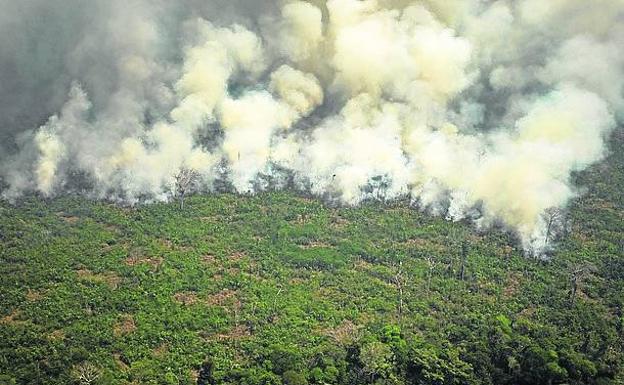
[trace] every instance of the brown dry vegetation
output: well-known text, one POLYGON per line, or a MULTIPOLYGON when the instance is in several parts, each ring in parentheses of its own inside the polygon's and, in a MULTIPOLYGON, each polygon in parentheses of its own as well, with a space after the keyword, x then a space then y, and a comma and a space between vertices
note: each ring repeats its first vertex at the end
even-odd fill
POLYGON ((508 275, 507 280, 505 286, 503 290, 503 296, 506 298, 512 298, 518 291, 521 285, 522 275, 516 272, 513 272, 508 275))
POLYGON ((40 291, 29 289, 28 290, 25 296, 28 301, 33 302, 38 301, 44 298, 45 293, 44 291, 40 291))
POLYGON ((98 273, 94 273, 87 269, 80 269, 76 271, 76 272, 80 280, 88 282, 97 283, 101 283, 106 284, 109 288, 113 289, 117 289, 122 280, 120 277, 113 272, 98 273))
POLYGON ((314 241, 302 244, 298 244, 298 247, 305 250, 305 249, 322 248, 331 248, 335 247, 331 244, 326 242, 318 241, 314 241))
POLYGON ((16 309, 6 316, 2 318, 0 318, 0 324, 15 325, 23 325, 29 323, 29 321, 27 320, 18 319, 23 315, 21 311, 17 309, 16 309))
POLYGON ((134 266, 142 264, 146 264, 153 268, 158 268, 165 260, 161 257, 147 257, 135 255, 127 257, 124 261, 124 263, 129 266, 134 266))
POLYGON ((121 316, 117 323, 114 325, 113 332, 116 337, 127 335, 133 332, 137 329, 133 316, 129 314, 126 314, 121 316))
POLYGON ((244 325, 240 324, 227 331, 229 332, 216 334, 214 337, 215 339, 220 341, 227 340, 239 340, 243 338, 248 337, 251 335, 249 328, 244 325))
POLYGON ((60 341, 65 339, 66 337, 66 335, 64 331, 60 329, 58 329, 48 334, 48 336, 47 336, 50 341, 60 341))
POLYGON ((345 346, 357 339, 360 332, 360 327, 349 320, 344 320, 340 325, 334 328, 324 329, 323 334, 333 339, 341 345, 345 346))
POLYGON ((74 224, 78 222, 80 218, 76 216, 69 215, 63 212, 58 212, 57 215, 64 221, 69 224, 74 224))
POLYGON ((196 292, 179 292, 173 295, 174 302, 175 301, 186 306, 190 306, 195 304, 199 302, 199 298, 196 292))
POLYGON ((205 302, 210 305, 215 305, 222 306, 228 303, 232 299, 236 297, 237 292, 229 289, 224 289, 224 290, 209 296, 205 302))

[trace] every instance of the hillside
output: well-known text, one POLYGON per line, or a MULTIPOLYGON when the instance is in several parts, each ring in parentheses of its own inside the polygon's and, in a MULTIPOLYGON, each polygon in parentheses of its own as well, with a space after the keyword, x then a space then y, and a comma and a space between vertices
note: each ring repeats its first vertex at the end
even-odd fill
POLYGON ((174 204, 152 204, 130 208, 73 197, 44 200, 30 196, 14 205, 0 205, 0 384, 87 384, 89 371, 97 377, 93 384, 355 384, 624 384, 623 322, 624 290, 624 157, 622 136, 614 141, 610 158, 575 177, 587 192, 570 206, 569 230, 548 262, 524 258, 513 237, 498 228, 480 233, 468 224, 447 222, 412 209, 406 202, 369 203, 359 207, 329 207, 319 200, 303 198, 292 192, 269 192, 253 196, 223 194, 190 197, 183 212, 174 204), (576 294, 570 294, 576 280, 576 294))

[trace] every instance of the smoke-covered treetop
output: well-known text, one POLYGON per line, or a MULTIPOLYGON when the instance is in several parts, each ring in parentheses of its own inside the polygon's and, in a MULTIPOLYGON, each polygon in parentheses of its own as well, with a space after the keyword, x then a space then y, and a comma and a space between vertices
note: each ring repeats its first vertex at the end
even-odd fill
POLYGON ((497 0, 402 0, 255 1, 141 0, 0 0, 0 140, 0 170, 6 198, 13 199, 28 191, 51 196, 76 188, 91 196, 128 202, 170 199, 178 170, 191 169, 199 175, 203 191, 226 187, 243 193, 288 186, 346 204, 357 204, 366 198, 389 199, 409 196, 419 206, 454 220, 468 218, 485 227, 498 220, 518 232, 527 250, 546 248, 549 209, 563 207, 576 193, 569 176, 605 156, 605 138, 624 116, 624 4, 619 0, 497 0))

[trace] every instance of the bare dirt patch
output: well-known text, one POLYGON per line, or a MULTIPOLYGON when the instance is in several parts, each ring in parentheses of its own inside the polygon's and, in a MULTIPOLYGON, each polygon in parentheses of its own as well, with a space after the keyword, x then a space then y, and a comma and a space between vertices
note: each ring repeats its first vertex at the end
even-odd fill
POLYGON ((131 315, 127 314, 121 316, 119 321, 114 325, 113 331, 114 335, 118 337, 122 336, 127 335, 133 332, 137 329, 134 319, 131 315))
POLYGON ((325 329, 323 333, 325 335, 332 338, 337 342, 343 345, 349 344, 358 338, 360 331, 360 327, 349 320, 344 320, 340 325, 335 328, 325 329))
POLYGON ((235 252, 229 256, 229 261, 234 262, 239 262, 246 258, 248 256, 243 252, 235 252))
POLYGON ((350 224, 350 221, 340 216, 334 216, 336 217, 332 217, 330 224, 332 228, 340 229, 345 227, 350 224))
POLYGON ((120 227, 118 225, 110 223, 100 223, 101 227, 105 230, 110 232, 114 234, 119 234, 121 231, 120 227))
POLYGON ((508 276, 503 293, 504 298, 510 298, 514 296, 518 291, 521 285, 521 281, 522 277, 519 273, 512 273, 508 276))
POLYGON ((319 289, 315 290, 313 295, 317 298, 329 298, 334 294, 332 290, 330 288, 326 287, 320 287, 319 289))
POLYGON ((211 295, 206 299, 205 303, 209 305, 216 306, 221 306, 231 308, 236 310, 241 308, 242 304, 241 302, 237 297, 238 292, 233 290, 225 289, 217 293, 211 295))
POLYGON ((95 283, 100 283, 105 284, 113 290, 117 289, 122 280, 122 279, 113 272, 98 273, 94 273, 87 269, 80 269, 76 271, 76 272, 80 280, 95 283))
POLYGON ((295 224, 301 225, 309 223, 311 220, 312 216, 307 214, 298 214, 291 222, 295 224))
POLYGON ((159 238, 159 243, 165 248, 170 250, 181 251, 188 251, 192 249, 190 246, 186 246, 177 244, 172 241, 173 240, 167 239, 161 238, 160 240, 159 238))
POLYGON ((510 258, 515 250, 512 246, 506 245, 505 244, 502 248, 502 256, 506 258, 510 258))
POLYGON ((326 242, 320 241, 313 241, 307 243, 299 244, 298 247, 305 250, 305 249, 324 248, 331 248, 335 247, 331 244, 326 242))
POLYGON ((64 212, 60 212, 56 213, 63 221, 69 224, 74 224, 78 222, 80 218, 79 217, 70 215, 64 212))
POLYGON ((215 256, 213 255, 208 254, 206 255, 201 256, 201 261, 206 264, 214 264, 216 261, 217 260, 215 256))
POLYGON ((428 242, 424 239, 420 238, 412 238, 405 241, 404 244, 408 246, 419 247, 424 247, 426 246, 428 242))
POLYGON ((211 305, 217 305, 221 306, 227 303, 231 298, 235 297, 236 293, 237 292, 232 290, 226 289, 225 289, 221 291, 208 297, 206 302, 211 305))
POLYGON ((536 312, 536 308, 534 307, 529 307, 524 309, 518 313, 518 316, 527 318, 531 318, 536 312))
POLYGON ((47 338, 51 341, 60 341, 65 339, 66 337, 65 333, 63 330, 59 329, 48 334, 47 338))
POLYGON ((362 270, 366 271, 372 269, 374 265, 361 258, 358 258, 354 263, 355 268, 358 270, 362 271, 362 270))
POLYGON ((251 333, 248 327, 241 324, 234 327, 229 331, 225 333, 216 334, 215 337, 216 339, 221 341, 228 340, 238 340, 247 337, 251 335, 251 333))
POLYGON ((28 321, 19 319, 22 314, 23 313, 19 310, 16 309, 6 316, 2 318, 0 318, 0 324, 15 325, 23 325, 28 323, 28 321))
POLYGON ((25 296, 28 301, 33 302, 38 301, 44 298, 44 292, 30 289, 29 288, 25 296))
POLYGON ((199 298, 196 292, 179 292, 173 295, 173 299, 177 302, 186 306, 190 306, 195 304, 199 302, 199 298))
POLYGON ((165 260, 161 257, 149 257, 137 255, 131 255, 124 260, 124 263, 129 266, 136 266, 142 264, 146 264, 153 268, 158 268, 165 260))
POLYGON ((162 344, 153 349, 152 354, 156 357, 161 357, 165 356, 168 352, 169 351, 169 347, 166 343, 162 343, 162 344))

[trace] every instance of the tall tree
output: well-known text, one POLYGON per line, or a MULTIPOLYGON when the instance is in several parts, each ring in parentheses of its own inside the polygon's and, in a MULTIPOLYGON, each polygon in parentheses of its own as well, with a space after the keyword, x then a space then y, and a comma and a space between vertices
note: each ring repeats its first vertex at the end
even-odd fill
POLYGON ((398 316, 399 324, 403 323, 402 322, 404 304, 403 293, 404 287, 403 266, 401 260, 396 267, 396 273, 393 279, 397 289, 398 295, 398 316))
POLYGON ((428 292, 430 289, 431 281, 433 273, 434 270, 437 264, 437 261, 431 256, 427 256, 426 259, 427 264, 428 268, 427 279, 427 285, 426 287, 428 292))
POLYGON ((185 167, 181 167, 178 172, 174 175, 175 187, 175 194, 179 201, 180 206, 180 210, 184 210, 184 200, 187 194, 193 191, 196 187, 199 180, 199 173, 194 169, 185 167))
POLYGON ((544 211, 542 216, 544 221, 546 225, 544 236, 544 247, 546 247, 552 238, 563 232, 565 229, 565 216, 564 212, 560 209, 556 207, 552 207, 544 211))
POLYGON ((578 264, 573 265, 570 269, 570 282, 571 286, 570 297, 572 306, 575 302, 578 291, 582 289, 583 282, 597 272, 597 268, 594 264, 587 262, 583 262, 578 264))
POLYGON ((82 363, 77 365, 73 368, 72 372, 73 378, 83 385, 90 385, 95 383, 99 379, 101 375, 101 371, 98 367, 91 363, 87 362, 82 363))
POLYGON ((464 240, 461 244, 461 260, 460 275, 460 279, 463 281, 465 278, 465 274, 467 259, 469 251, 469 247, 468 242, 464 240))

